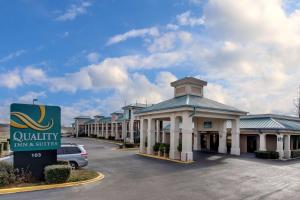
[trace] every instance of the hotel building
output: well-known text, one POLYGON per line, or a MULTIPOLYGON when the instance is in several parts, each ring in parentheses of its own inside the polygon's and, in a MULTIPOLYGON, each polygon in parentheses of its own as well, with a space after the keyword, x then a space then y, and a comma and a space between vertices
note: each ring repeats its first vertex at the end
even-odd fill
POLYGON ((130 143, 140 143, 140 153, 153 154, 153 146, 157 143, 164 143, 170 146, 168 155, 170 159, 179 159, 183 161, 190 161, 194 159, 194 154, 198 151, 206 151, 237 155, 244 153, 252 153, 256 151, 271 151, 278 152, 279 159, 287 159, 291 158, 291 154, 299 149, 300 144, 300 119, 295 117, 268 114, 258 115, 248 115, 245 111, 205 98, 204 89, 207 84, 207 82, 191 77, 187 77, 171 83, 171 85, 174 89, 174 98, 149 106, 141 104, 131 105, 123 107, 123 111, 112 113, 110 117, 96 116, 92 119, 87 117, 79 117, 75 118, 74 129, 77 136, 83 135, 94 137, 100 137, 108 139, 123 140, 130 143))

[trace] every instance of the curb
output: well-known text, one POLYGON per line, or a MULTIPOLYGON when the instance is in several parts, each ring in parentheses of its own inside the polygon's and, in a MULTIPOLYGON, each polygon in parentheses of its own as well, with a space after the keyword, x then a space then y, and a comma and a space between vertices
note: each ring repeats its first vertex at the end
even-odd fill
POLYGON ((83 139, 93 141, 97 141, 111 144, 118 145, 122 145, 122 143, 116 141, 116 142, 111 141, 102 139, 90 138, 80 138, 83 139))
POLYGON ((12 194, 16 193, 27 192, 36 191, 53 189, 62 188, 71 187, 93 183, 100 180, 104 179, 105 175, 99 172, 98 171, 98 176, 92 179, 83 181, 75 182, 63 183, 59 184, 41 185, 33 186, 21 187, 2 189, 0 189, 0 195, 5 194, 12 194))
POLYGON ((115 148, 110 149, 113 151, 121 151, 119 152, 126 151, 137 151, 140 149, 138 148, 121 148, 123 149, 115 148))
POLYGON ((175 160, 163 157, 151 155, 142 153, 137 153, 137 155, 147 157, 158 159, 163 160, 169 161, 182 164, 191 164, 195 162, 196 161, 185 161, 175 160))

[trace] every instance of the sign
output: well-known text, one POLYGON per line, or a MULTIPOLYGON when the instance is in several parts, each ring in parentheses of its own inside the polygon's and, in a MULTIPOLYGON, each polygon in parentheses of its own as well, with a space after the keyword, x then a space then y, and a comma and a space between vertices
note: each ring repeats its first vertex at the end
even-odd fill
POLYGON ((14 152, 14 158, 13 156, 14 161, 13 161, 15 170, 16 169, 22 169, 25 171, 30 171, 32 176, 40 180, 44 180, 44 168, 49 165, 55 164, 57 161, 57 150, 40 150, 38 151, 20 151, 14 152))
POLYGON ((212 122, 210 121, 205 121, 203 127, 207 129, 213 128, 212 127, 212 122))
POLYGON ((10 138, 11 148, 14 152, 21 151, 51 150, 59 149, 61 143, 61 112, 60 107, 56 106, 35 105, 25 104, 11 104, 10 138))

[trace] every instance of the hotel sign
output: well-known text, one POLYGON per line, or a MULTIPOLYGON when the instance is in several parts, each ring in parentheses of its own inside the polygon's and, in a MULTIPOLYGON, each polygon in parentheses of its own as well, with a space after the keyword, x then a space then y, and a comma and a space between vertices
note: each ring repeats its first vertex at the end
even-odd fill
POLYGON ((54 150, 59 148, 61 144, 61 112, 60 107, 56 106, 35 105, 23 104, 11 104, 11 108, 10 131, 10 135, 11 149, 14 151, 25 151, 48 150, 54 150))

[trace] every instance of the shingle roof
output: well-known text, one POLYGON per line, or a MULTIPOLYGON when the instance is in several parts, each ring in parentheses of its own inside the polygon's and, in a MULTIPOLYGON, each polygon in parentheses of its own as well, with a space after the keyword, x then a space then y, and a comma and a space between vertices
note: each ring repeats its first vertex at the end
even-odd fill
POLYGON ((88 116, 78 116, 73 119, 90 119, 90 117, 88 116))
POLYGON ((170 99, 159 103, 149 107, 136 111, 137 114, 141 113, 145 113, 154 111, 158 111, 177 108, 184 107, 193 107, 210 110, 215 110, 233 112, 239 113, 246 114, 246 112, 239 110, 235 108, 215 101, 202 97, 191 95, 183 95, 185 96, 181 96, 170 99))
POLYGON ((289 116, 280 115, 268 114, 264 114, 262 115, 253 115, 243 116, 241 117, 240 126, 241 129, 270 129, 283 130, 287 130, 300 131, 300 119, 295 117, 289 116))
POLYGON ((122 109, 137 108, 144 108, 148 106, 152 106, 150 105, 139 103, 133 103, 135 104, 130 104, 123 107, 122 108, 122 109))

